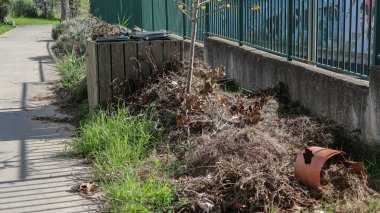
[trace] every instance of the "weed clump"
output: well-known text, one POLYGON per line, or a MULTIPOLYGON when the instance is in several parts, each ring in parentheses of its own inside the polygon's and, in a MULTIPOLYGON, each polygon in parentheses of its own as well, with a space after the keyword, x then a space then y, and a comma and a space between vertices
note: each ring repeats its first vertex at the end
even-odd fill
POLYGON ((83 56, 80 56, 74 53, 66 55, 62 58, 56 60, 56 66, 61 76, 61 79, 58 85, 60 92, 64 98, 73 101, 78 101, 86 99, 87 95, 87 89, 85 81, 85 60, 83 56))
POLYGON ((101 181, 101 186, 107 196, 109 206, 112 212, 152 212, 165 210, 169 209, 174 197, 175 190, 169 182, 163 177, 150 176, 145 179, 140 178, 138 174, 138 167, 140 163, 146 159, 151 151, 158 134, 155 127, 155 123, 152 116, 152 111, 146 111, 141 113, 137 116, 133 115, 125 108, 120 107, 111 112, 100 110, 90 115, 88 119, 83 122, 79 130, 79 136, 72 145, 72 150, 77 153, 93 161, 97 173, 101 181))

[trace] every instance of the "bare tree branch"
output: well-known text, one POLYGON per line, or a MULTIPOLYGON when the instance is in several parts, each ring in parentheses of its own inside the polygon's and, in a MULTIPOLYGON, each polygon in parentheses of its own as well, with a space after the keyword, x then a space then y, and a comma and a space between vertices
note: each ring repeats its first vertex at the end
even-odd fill
POLYGON ((205 5, 211 2, 211 0, 206 0, 202 2, 201 2, 198 4, 198 8, 202 6, 203 5, 205 5))
POLYGON ((198 20, 204 17, 214 13, 216 12, 227 8, 226 5, 224 5, 220 7, 211 11, 208 13, 202 15, 197 18, 197 20, 198 20))
POLYGON ((187 13, 184 9, 179 6, 180 5, 184 5, 187 9, 188 6, 184 3, 182 3, 178 0, 176 0, 176 4, 177 4, 179 9, 189 20, 194 21, 191 17, 190 14, 187 13))

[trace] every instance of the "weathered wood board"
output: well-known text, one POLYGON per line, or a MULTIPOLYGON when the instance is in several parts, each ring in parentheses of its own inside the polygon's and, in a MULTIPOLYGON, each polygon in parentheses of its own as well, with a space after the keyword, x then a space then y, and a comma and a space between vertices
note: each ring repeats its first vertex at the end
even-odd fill
POLYGON ((102 42, 98 43, 90 41, 87 42, 87 53, 86 57, 87 67, 87 77, 88 99, 90 107, 94 107, 98 105, 103 105, 112 102, 116 102, 137 89, 138 82, 144 81, 155 72, 162 72, 166 61, 170 61, 176 58, 183 60, 183 41, 171 40, 163 41, 148 41, 106 42, 102 42))

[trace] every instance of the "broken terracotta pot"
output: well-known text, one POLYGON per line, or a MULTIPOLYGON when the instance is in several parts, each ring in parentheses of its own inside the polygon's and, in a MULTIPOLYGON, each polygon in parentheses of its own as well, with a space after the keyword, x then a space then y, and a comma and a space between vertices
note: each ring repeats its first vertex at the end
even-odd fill
POLYGON ((343 162, 347 163, 348 165, 353 167, 354 169, 362 174, 363 178, 366 178, 364 168, 362 164, 358 162, 354 162, 345 160, 344 156, 346 153, 342 151, 329 149, 320 147, 310 147, 299 153, 296 160, 295 167, 295 176, 298 181, 302 184, 318 191, 321 184, 320 182, 321 172, 323 167, 327 160, 335 156, 336 157, 340 156, 343 162))

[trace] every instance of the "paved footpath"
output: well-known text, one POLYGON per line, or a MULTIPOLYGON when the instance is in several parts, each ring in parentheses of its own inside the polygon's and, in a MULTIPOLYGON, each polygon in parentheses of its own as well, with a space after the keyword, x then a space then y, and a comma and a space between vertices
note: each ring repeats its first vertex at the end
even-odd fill
POLYGON ((48 98, 43 98, 49 95, 48 87, 59 78, 54 69, 50 51, 51 42, 51 26, 26 26, 17 28, 0 36, 0 213, 23 212, 94 212, 97 208, 94 203, 81 197, 73 192, 71 188, 77 183, 90 178, 89 168, 84 167, 80 160, 76 159, 58 157, 58 153, 64 150, 63 142, 73 134, 73 127, 67 124, 59 124, 33 120, 32 118, 38 116, 66 116, 56 112, 56 107, 50 104, 48 98))

